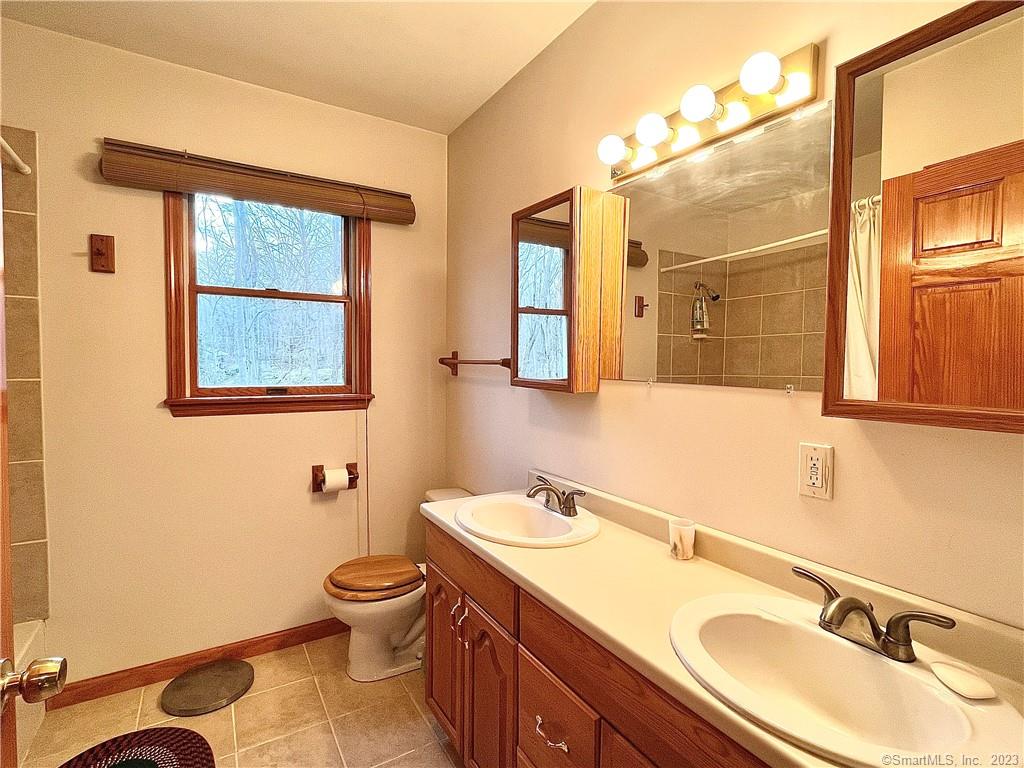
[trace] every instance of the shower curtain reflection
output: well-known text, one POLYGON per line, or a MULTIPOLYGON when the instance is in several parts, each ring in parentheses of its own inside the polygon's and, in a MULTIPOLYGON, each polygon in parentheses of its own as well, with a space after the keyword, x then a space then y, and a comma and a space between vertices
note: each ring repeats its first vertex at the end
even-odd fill
POLYGON ((851 206, 851 222, 847 309, 845 369, 845 397, 851 399, 877 400, 878 380, 879 297, 880 292, 881 242, 881 195, 876 195, 853 202, 851 206))

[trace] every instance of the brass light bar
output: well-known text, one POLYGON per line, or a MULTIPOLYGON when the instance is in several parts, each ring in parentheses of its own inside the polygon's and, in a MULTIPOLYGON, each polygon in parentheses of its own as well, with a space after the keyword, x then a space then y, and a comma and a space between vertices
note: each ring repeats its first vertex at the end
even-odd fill
POLYGON ((715 91, 716 103, 726 108, 720 119, 710 118, 690 123, 678 110, 665 118, 670 129, 668 139, 653 147, 644 148, 634 134, 624 139, 627 150, 627 158, 611 166, 611 177, 614 183, 619 183, 674 159, 687 155, 718 140, 738 133, 794 110, 815 100, 818 94, 819 47, 813 43, 780 58, 781 65, 782 85, 778 91, 754 95, 746 92, 737 80, 715 91), (641 162, 644 154, 652 154, 648 162, 641 162), (735 105, 730 117, 729 105, 735 105))

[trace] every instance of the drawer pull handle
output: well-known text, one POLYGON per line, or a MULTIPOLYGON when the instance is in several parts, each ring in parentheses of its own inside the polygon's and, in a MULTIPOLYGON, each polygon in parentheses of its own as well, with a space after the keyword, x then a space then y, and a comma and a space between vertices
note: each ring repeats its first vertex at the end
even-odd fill
POLYGON ((558 749, 567 754, 569 753, 569 748, 564 740, 556 743, 550 741, 542 729, 543 721, 542 717, 540 715, 536 715, 536 732, 545 742, 545 743, 549 748, 558 749))
POLYGON ((451 610, 449 618, 449 623, 451 631, 455 632, 456 630, 454 620, 454 616, 461 606, 461 602, 462 598, 460 596, 451 610))

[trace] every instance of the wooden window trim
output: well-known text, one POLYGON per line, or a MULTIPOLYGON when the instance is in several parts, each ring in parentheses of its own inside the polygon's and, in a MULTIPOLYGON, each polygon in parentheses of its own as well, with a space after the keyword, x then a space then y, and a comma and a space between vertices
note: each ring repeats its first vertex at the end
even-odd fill
POLYGON ((512 320, 511 334, 512 385, 522 387, 571 393, 575 362, 573 351, 575 339, 574 305, 575 299, 575 252, 576 244, 572 242, 572 224, 566 223, 564 227, 566 237, 563 241, 563 228, 556 225, 560 223, 535 218, 540 214, 553 207, 565 203, 569 205, 569 222, 574 222, 577 208, 574 190, 570 189, 513 214, 512 227, 512 320), (519 232, 521 224, 527 223, 537 232, 545 227, 552 230, 551 240, 543 243, 562 248, 565 252, 563 279, 563 309, 545 309, 519 306, 519 232), (524 314, 563 316, 567 318, 567 377, 558 379, 532 379, 519 376, 518 340, 519 330, 519 317, 524 314))
POLYGON ((164 211, 167 308, 167 396, 165 404, 174 416, 198 416, 366 409, 372 399, 370 369, 370 220, 363 218, 347 218, 346 226, 348 294, 344 296, 301 294, 293 296, 304 300, 335 302, 345 304, 346 385, 338 387, 290 387, 287 394, 266 394, 266 388, 201 388, 194 385, 197 377, 195 346, 197 294, 201 293, 289 299, 294 297, 288 292, 226 287, 196 286, 193 223, 189 195, 176 192, 164 192, 164 211))

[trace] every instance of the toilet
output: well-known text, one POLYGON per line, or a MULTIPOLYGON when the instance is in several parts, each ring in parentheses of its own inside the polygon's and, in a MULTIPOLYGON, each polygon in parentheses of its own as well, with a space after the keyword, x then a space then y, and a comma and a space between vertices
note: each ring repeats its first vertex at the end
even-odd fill
MULTIPOLYGON (((385 554, 360 557, 341 564, 326 577, 323 583, 325 601, 332 614, 351 628, 347 672, 352 679, 362 682, 381 680, 419 668, 422 662, 425 638, 425 565, 415 563, 406 556, 385 554)), ((427 490, 425 501, 430 502, 469 497, 469 492, 461 487, 427 490)))

